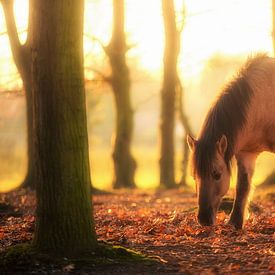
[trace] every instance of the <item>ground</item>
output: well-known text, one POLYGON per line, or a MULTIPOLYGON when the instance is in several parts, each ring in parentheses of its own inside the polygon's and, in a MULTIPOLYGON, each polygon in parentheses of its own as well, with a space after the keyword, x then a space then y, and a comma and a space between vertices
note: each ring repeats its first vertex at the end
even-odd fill
MULTIPOLYGON (((250 208, 250 215, 243 230, 237 230, 226 224, 229 215, 221 210, 218 214, 217 225, 210 227, 201 227, 196 221, 196 198, 193 192, 175 190, 152 193, 140 191, 117 191, 113 193, 93 196, 96 227, 98 239, 116 245, 120 245, 145 254, 152 257, 155 261, 151 263, 147 262, 123 264, 109 262, 107 265, 93 266, 78 265, 66 259, 62 266, 53 264, 43 265, 37 263, 30 266, 19 261, 9 270, 10 274, 20 274, 24 273, 41 274, 148 274, 156 273, 177 274, 275 274, 275 206, 274 193, 270 192, 264 196, 254 196, 253 204, 250 208)), ((22 190, 0 195, 0 247, 2 251, 12 245, 26 242, 31 240, 34 229, 34 215, 35 201, 33 192, 22 190)), ((7 274, 6 270, 3 274, 7 274)))

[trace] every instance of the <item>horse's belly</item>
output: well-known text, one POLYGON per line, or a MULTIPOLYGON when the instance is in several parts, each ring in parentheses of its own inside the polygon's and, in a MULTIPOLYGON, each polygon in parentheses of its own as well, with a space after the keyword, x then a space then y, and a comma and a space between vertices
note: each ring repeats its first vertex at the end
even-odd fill
POLYGON ((268 131, 260 130, 259 127, 257 131, 255 131, 255 130, 243 135, 240 139, 239 150, 254 153, 260 153, 264 151, 268 151, 274 153, 275 153, 275 129, 274 127, 274 131, 268 131))

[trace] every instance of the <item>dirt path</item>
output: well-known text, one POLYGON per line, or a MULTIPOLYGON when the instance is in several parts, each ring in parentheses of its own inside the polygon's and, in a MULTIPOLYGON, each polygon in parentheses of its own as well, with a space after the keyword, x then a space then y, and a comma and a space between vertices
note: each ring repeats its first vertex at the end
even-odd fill
MULTIPOLYGON (((69 268, 58 270, 52 267, 51 272, 82 274, 149 274, 155 273, 178 274, 275 274, 275 209, 274 196, 266 200, 255 201, 258 207, 257 212, 252 212, 243 230, 237 231, 225 223, 229 216, 223 212, 218 213, 217 225, 213 227, 202 227, 198 225, 195 216, 196 199, 194 194, 175 191, 165 191, 155 194, 151 194, 135 191, 134 193, 123 192, 107 195, 94 195, 94 205, 97 235, 99 239, 114 244, 122 245, 128 248, 142 252, 148 255, 154 255, 160 262, 152 265, 137 264, 124 266, 110 265, 106 267, 83 268, 76 268, 68 263, 69 268)), ((13 214, 10 208, 7 216, 3 211, 0 226, 0 245, 3 249, 13 244, 27 241, 31 239, 34 227, 34 210, 35 202, 33 194, 17 194, 1 195, 0 200, 14 205, 13 214)))

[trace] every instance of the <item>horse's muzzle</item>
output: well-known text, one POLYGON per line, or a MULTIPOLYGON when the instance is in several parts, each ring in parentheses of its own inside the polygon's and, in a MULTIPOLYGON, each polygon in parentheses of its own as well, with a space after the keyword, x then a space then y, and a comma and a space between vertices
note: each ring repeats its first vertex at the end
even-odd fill
POLYGON ((201 225, 206 226, 210 226, 214 224, 215 223, 215 219, 213 211, 209 210, 210 211, 199 211, 198 216, 198 220, 201 225))

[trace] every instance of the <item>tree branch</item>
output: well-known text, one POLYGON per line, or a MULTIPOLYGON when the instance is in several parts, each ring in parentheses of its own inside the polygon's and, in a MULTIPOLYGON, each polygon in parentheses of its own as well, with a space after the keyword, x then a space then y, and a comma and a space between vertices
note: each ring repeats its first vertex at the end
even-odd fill
MULTIPOLYGON (((25 45, 28 47, 29 47, 30 47, 31 41, 32 39, 31 40, 32 34, 32 28, 33 26, 31 14, 31 10, 33 6, 33 0, 29 0, 29 5, 28 18, 27 37, 25 45)), ((29 52, 30 50, 30 48, 29 48, 29 52)))
POLYGON ((98 38, 87 33, 84 33, 84 35, 92 41, 97 42, 101 47, 104 52, 104 53, 108 55, 107 52, 108 52, 107 48, 108 47, 104 45, 102 41, 98 38))
POLYGON ((24 95, 23 92, 23 90, 21 89, 13 89, 11 90, 0 90, 0 96, 10 96, 17 97, 21 96, 20 97, 24 95))
POLYGON ((183 4, 182 13, 181 11, 182 15, 182 20, 179 22, 180 24, 178 28, 178 33, 181 34, 184 28, 186 20, 185 21, 186 17, 186 9, 185 4, 183 4))
POLYGON ((18 35, 15 20, 13 7, 14 3, 14 0, 0 0, 1 4, 2 4, 6 23, 8 37, 9 37, 12 54, 17 68, 24 82, 28 76, 29 78, 30 67, 29 52, 25 45, 21 45, 18 35))
POLYGON ((85 70, 87 70, 91 71, 101 77, 102 80, 110 84, 111 84, 112 80, 112 77, 106 75, 100 71, 91 67, 85 67, 85 70))
POLYGON ((4 14, 6 22, 7 31, 9 38, 13 56, 16 63, 20 63, 21 48, 22 46, 19 39, 16 26, 13 9, 14 0, 0 0, 3 7, 4 14))
POLYGON ((179 119, 185 131, 183 141, 183 150, 182 169, 182 173, 180 181, 180 185, 183 186, 187 186, 186 180, 187 174, 188 159, 189 155, 189 151, 188 146, 186 141, 187 137, 188 134, 192 136, 193 136, 192 130, 187 116, 186 115, 184 111, 183 102, 183 87, 179 78, 178 76, 177 78, 176 90, 177 94, 177 108, 179 116, 179 119))
POLYGON ((0 32, 0 36, 7 35, 8 34, 7 31, 2 31, 4 32, 0 32))
MULTIPOLYGON (((4 32, 0 32, 0 36, 8 35, 8 32, 6 31, 2 31, 4 32)), ((27 31, 25 28, 24 30, 18 31, 16 32, 19 34, 21 34, 27 32, 27 31)), ((0 1, 1 1, 2 0, 0 0, 0 1)))
POLYGON ((177 88, 178 98, 177 103, 178 101, 177 107, 179 115, 179 118, 182 125, 185 130, 185 132, 193 136, 192 130, 189 122, 188 118, 184 112, 183 105, 182 100, 183 102, 183 88, 180 80, 178 77, 177 82, 177 88))

